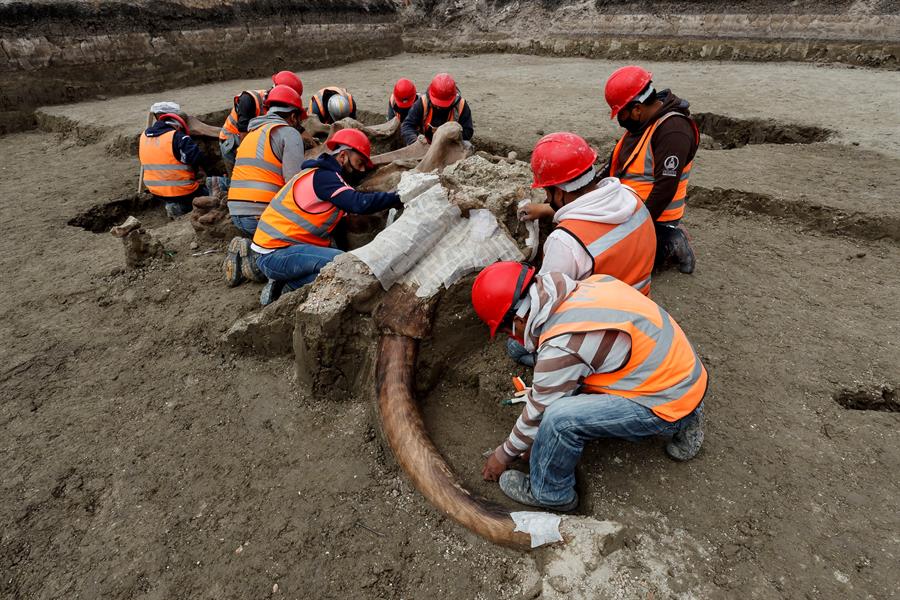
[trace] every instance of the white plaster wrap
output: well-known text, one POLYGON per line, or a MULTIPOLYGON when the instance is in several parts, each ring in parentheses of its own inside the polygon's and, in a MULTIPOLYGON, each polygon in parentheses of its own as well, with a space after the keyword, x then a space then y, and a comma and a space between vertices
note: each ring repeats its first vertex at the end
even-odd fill
POLYGON ((493 214, 486 210, 472 210, 470 218, 463 218, 458 207, 449 202, 447 191, 439 184, 436 175, 408 172, 403 174, 399 187, 405 206, 403 214, 365 246, 351 252, 368 266, 386 291, 397 281, 416 288, 418 297, 430 297, 440 290, 441 286, 448 287, 464 276, 499 260, 522 260, 522 254, 515 243, 499 226, 493 214))

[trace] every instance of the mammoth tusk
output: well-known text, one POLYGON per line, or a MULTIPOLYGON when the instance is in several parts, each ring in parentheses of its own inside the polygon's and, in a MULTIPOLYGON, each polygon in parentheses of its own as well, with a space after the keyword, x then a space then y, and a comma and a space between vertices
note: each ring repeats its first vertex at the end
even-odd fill
POLYGON ((389 332, 380 336, 376 357, 376 388, 378 409, 382 430, 397 461, 417 489, 439 510, 470 530, 494 543, 521 549, 530 549, 530 538, 528 534, 514 531, 515 525, 508 510, 497 504, 473 494, 464 488, 429 437, 414 397, 414 373, 418 347, 417 337, 430 327, 429 308, 423 308, 398 285, 396 290, 392 290, 382 305, 383 325, 389 332))

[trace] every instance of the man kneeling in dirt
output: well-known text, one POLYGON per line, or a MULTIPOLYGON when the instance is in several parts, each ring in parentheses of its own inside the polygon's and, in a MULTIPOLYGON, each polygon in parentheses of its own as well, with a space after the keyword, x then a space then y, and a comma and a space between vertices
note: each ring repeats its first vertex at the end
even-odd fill
POLYGON ((535 276, 534 268, 524 263, 498 262, 481 271, 474 283, 471 297, 476 314, 489 326, 492 338, 499 329, 519 338, 528 350, 538 352, 533 385, 528 391, 526 404, 507 440, 488 458, 482 473, 485 480, 498 481, 503 492, 518 503, 566 512, 578 506, 574 471, 587 441, 602 438, 638 439, 656 436, 672 437, 665 450, 673 460, 691 460, 699 451, 703 441, 703 402, 708 379, 706 370, 680 327, 661 307, 629 285, 607 275, 597 275, 578 282, 558 272, 535 276), (507 467, 517 458, 530 461, 530 476, 507 467))
POLYGON ((474 131, 470 107, 458 90, 455 80, 448 73, 440 73, 433 78, 426 93, 422 94, 415 100, 401 124, 401 135, 404 145, 408 146, 416 142, 421 134, 430 143, 436 130, 445 123, 455 121, 461 125, 463 141, 470 144, 474 131))
MULTIPOLYGON (((531 166, 534 178, 532 187, 546 190, 548 203, 530 204, 524 208, 522 218, 527 220, 549 215, 557 225, 544 242, 541 275, 553 272, 562 273, 577 281, 598 274, 612 275, 646 295, 650 293, 651 277, 656 251, 656 239, 653 223, 647 210, 634 192, 615 178, 598 179, 594 166, 597 156, 586 140, 573 133, 562 132, 545 135, 536 145, 532 153, 531 166)), ((536 357, 511 337, 506 343, 510 357, 532 368, 536 357)))
POLYGON ((346 213, 363 214, 376 213, 401 204, 399 195, 393 192, 361 193, 353 188, 372 167, 370 142, 364 133, 355 129, 345 129, 338 132, 325 144, 330 152, 304 163, 301 171, 285 184, 271 201, 261 216, 253 239, 252 250, 257 254, 256 265, 269 280, 261 294, 261 303, 265 306, 277 299, 285 289, 294 290, 314 280, 321 269, 343 251, 336 249, 331 233, 346 213))
POLYGON ((620 125, 626 131, 615 147, 601 175, 616 177, 635 191, 644 202, 655 224, 658 248, 656 262, 657 268, 662 268, 672 261, 682 273, 692 273, 695 267, 695 257, 681 219, 684 213, 688 182, 694 158, 699 145, 699 129, 690 115, 688 102, 674 95, 670 90, 656 91, 652 85, 652 74, 638 66, 626 66, 615 71, 606 82, 605 99, 611 110, 611 118, 617 118, 620 125))
POLYGON ((208 166, 208 160, 192 138, 179 105, 173 102, 160 102, 152 105, 150 111, 157 120, 141 134, 139 144, 139 156, 143 172, 143 183, 151 194, 164 202, 167 215, 172 219, 188 213, 192 210, 193 197, 208 195, 208 190, 201 182, 203 170, 208 166))

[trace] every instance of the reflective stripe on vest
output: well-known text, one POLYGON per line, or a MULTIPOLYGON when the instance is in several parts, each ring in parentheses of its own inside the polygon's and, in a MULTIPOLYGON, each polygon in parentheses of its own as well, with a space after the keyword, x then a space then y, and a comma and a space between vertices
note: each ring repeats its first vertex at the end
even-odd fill
POLYGON ((233 98, 233 106, 220 131, 219 140, 226 140, 229 136, 242 136, 238 129, 238 120, 237 107, 240 96, 244 93, 248 94, 254 99, 255 105, 255 116, 259 116, 262 112, 263 101, 267 91, 265 90, 247 90, 233 98))
POLYGON ((139 156, 143 170, 143 183, 153 195, 163 197, 176 197, 188 195, 196 191, 200 186, 193 168, 178 161, 175 156, 172 149, 175 130, 171 130, 157 137, 148 137, 145 132, 141 135, 139 145, 139 156))
POLYGON ((319 213, 308 212, 300 207, 295 199, 295 188, 302 204, 312 206, 323 201, 316 196, 313 185, 313 175, 317 168, 303 169, 278 191, 261 216, 253 241, 256 245, 269 249, 276 249, 303 243, 319 246, 331 246, 330 234, 345 213, 329 202, 329 208, 319 213))
MULTIPOLYGON (((636 192, 642 200, 646 201, 650 194, 656 180, 654 176, 654 161, 651 140, 654 132, 664 121, 673 116, 685 116, 680 113, 673 111, 665 114, 646 130, 625 163, 620 160, 620 152, 627 134, 621 138, 615 147, 610 165, 610 174, 618 178, 636 192)), ((661 222, 677 220, 683 216, 689 176, 693 163, 692 159, 683 169, 675 194, 666 208, 657 220, 661 222)), ((699 144, 699 131, 695 122, 688 118, 695 132, 696 140, 699 144)))
POLYGON ((323 124, 329 124, 333 122, 330 115, 327 110, 327 106, 324 100, 324 93, 331 92, 345 96, 348 100, 350 107, 350 115, 354 114, 356 107, 352 95, 348 93, 346 89, 332 86, 323 88, 315 95, 311 97, 310 101, 311 105, 315 104, 320 120, 323 124))
POLYGON ((558 228, 572 235, 582 246, 593 259, 593 275, 603 274, 610 275, 630 285, 645 295, 649 295, 650 291, 651 276, 656 250, 655 230, 648 211, 641 202, 637 202, 635 210, 629 219, 620 224, 601 223, 581 220, 564 220, 559 223, 558 228))
MULTIPOLYGON (((420 96, 423 106, 423 115, 421 125, 422 132, 429 136, 433 133, 431 123, 433 119, 433 107, 431 106, 428 94, 424 93, 420 96)), ((448 112, 447 122, 454 121, 458 121, 465 107, 465 98, 460 98, 459 102, 448 112)))
POLYGON ((666 311, 628 285, 607 275, 598 275, 579 282, 576 288, 549 318, 540 337, 540 344, 559 335, 607 330, 627 332, 631 339, 631 354, 626 364, 619 370, 609 373, 595 373, 582 381, 582 393, 602 393, 621 396, 650 409, 659 417, 671 423, 691 413, 703 399, 707 388, 707 371, 681 329, 666 311))
POLYGON ((237 150, 235 164, 232 174, 232 179, 228 194, 228 201, 242 201, 268 203, 285 183, 282 171, 282 163, 271 149, 271 133, 278 127, 287 126, 280 123, 267 123, 249 132, 237 150))

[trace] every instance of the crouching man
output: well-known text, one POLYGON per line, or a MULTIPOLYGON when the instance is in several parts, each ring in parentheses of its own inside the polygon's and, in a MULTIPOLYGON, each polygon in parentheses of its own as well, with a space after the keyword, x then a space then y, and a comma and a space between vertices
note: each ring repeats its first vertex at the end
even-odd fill
POLYGON ((480 272, 471 290, 474 310, 489 327, 492 338, 499 329, 519 338, 528 350, 537 353, 533 384, 523 410, 507 440, 488 458, 482 473, 485 480, 497 481, 505 494, 519 503, 566 512, 578 507, 574 472, 586 442, 601 438, 620 438, 632 441, 655 436, 671 437, 665 451, 674 460, 689 460, 698 453, 703 441, 703 400, 707 387, 707 372, 682 330, 667 312, 635 288, 608 275, 596 275, 577 282, 559 272, 536 276, 533 268, 523 263, 499 262, 480 272), (530 475, 507 468, 517 458, 529 459, 530 475))
POLYGON ((284 290, 294 290, 314 280, 321 269, 343 251, 336 248, 331 234, 346 213, 361 214, 376 213, 401 204, 399 195, 393 192, 361 193, 353 188, 374 165, 370 159, 371 145, 365 134, 356 129, 345 129, 338 132, 326 143, 329 153, 303 163, 301 171, 291 178, 276 194, 260 217, 251 248, 256 254, 256 266, 269 280, 261 294, 261 303, 265 306, 277 299, 284 290))

